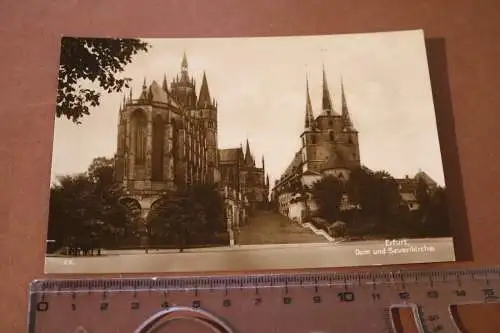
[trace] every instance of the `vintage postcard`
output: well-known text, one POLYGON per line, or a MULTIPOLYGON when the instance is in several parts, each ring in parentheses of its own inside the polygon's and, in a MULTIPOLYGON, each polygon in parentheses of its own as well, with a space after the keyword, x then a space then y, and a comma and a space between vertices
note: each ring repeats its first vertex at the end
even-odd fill
POLYGON ((135 39, 62 37, 55 119, 45 271, 49 273, 109 273, 194 272, 291 269, 454 261, 454 246, 450 230, 445 183, 422 29, 379 33, 292 37, 135 39))

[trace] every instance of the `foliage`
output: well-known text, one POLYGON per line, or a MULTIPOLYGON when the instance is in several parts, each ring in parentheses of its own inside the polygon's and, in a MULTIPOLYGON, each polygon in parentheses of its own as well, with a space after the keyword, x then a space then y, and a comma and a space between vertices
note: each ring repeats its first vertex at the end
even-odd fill
POLYGON ((56 241, 58 247, 69 245, 80 245, 97 246, 103 242, 110 242, 112 237, 117 237, 132 231, 134 225, 130 219, 128 209, 119 202, 123 190, 113 182, 113 159, 101 158, 95 159, 89 167, 87 172, 74 175, 67 175, 59 178, 58 184, 53 185, 50 192, 49 215, 48 238, 56 241))
POLYGON ((331 222, 336 221, 340 216, 340 206, 342 198, 345 192, 344 183, 334 176, 328 175, 315 182, 312 187, 312 196, 318 207, 318 212, 319 216, 331 222))
POLYGON ((201 184, 203 185, 195 185, 189 188, 172 193, 167 194, 158 200, 151 212, 148 222, 152 235, 151 241, 155 244, 176 243, 181 251, 188 245, 200 245, 206 242, 219 242, 215 239, 215 235, 225 232, 226 227, 224 217, 224 204, 222 196, 215 185, 201 184))
POLYGON ((215 185, 205 184, 193 186, 190 190, 190 194, 194 201, 202 206, 207 222, 206 228, 207 227, 211 233, 223 231, 226 227, 224 221, 224 201, 222 196, 215 185))
POLYGON ((190 241, 196 231, 206 228, 207 221, 205 213, 201 204, 197 203, 189 193, 178 193, 174 195, 167 195, 163 196, 155 209, 156 211, 148 223, 152 232, 153 241, 162 240, 172 241, 176 243, 181 253, 190 241))
POLYGON ((56 114, 58 118, 64 116, 76 123, 80 123, 82 117, 90 114, 90 108, 100 105, 100 95, 96 90, 81 87, 82 80, 96 83, 103 89, 109 93, 114 92, 121 92, 123 88, 127 88, 131 79, 118 76, 132 60, 133 56, 142 51, 147 52, 150 45, 138 39, 87 38, 62 37, 61 46, 56 114))
POLYGON ((313 197, 318 207, 317 216, 331 223, 337 220, 345 221, 350 235, 365 236, 384 235, 388 237, 440 237, 449 236, 451 232, 447 207, 445 189, 439 187, 433 191, 420 179, 408 180, 414 183, 414 194, 419 204, 419 210, 410 210, 408 205, 402 200, 399 185, 395 179, 386 171, 371 171, 366 168, 362 167, 351 171, 349 179, 344 182, 333 176, 326 176, 314 184, 312 190, 313 197), (347 194, 348 199, 353 208, 341 212, 339 207, 343 194, 347 194))
POLYGON ((424 236, 434 236, 443 237, 451 235, 451 229, 450 220, 446 197, 445 188, 438 187, 433 193, 429 201, 425 216, 427 217, 421 222, 422 227, 421 231, 424 236))

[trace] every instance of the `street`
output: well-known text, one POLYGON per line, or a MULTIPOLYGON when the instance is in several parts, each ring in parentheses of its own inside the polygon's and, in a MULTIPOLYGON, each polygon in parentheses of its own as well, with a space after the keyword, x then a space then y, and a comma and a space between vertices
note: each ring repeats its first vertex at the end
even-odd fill
POLYGON ((258 211, 249 220, 248 224, 242 227, 239 236, 238 243, 242 245, 255 244, 279 244, 318 243, 329 242, 323 236, 317 235, 308 229, 303 228, 292 222, 287 218, 278 213, 272 212, 258 211))
POLYGON ((124 251, 122 255, 106 255, 99 257, 86 257, 68 258, 46 257, 46 273, 58 274, 65 273, 90 273, 94 274, 115 273, 173 273, 264 270, 311 268, 320 268, 417 263, 455 261, 452 238, 434 238, 432 239, 412 239, 407 241, 412 248, 432 248, 432 251, 414 252, 408 252, 402 251, 396 247, 387 247, 384 241, 365 241, 341 243, 312 243, 272 245, 246 245, 206 249, 189 249, 182 253, 174 252, 152 251, 148 255, 139 250, 124 251))

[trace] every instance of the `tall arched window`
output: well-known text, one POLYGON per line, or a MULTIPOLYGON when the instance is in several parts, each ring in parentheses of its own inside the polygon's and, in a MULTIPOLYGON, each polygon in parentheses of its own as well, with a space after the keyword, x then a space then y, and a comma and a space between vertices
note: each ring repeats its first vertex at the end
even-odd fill
POLYGON ((147 130, 147 119, 145 113, 141 110, 136 110, 132 116, 132 145, 133 151, 135 155, 135 163, 141 165, 139 164, 144 164, 146 157, 147 130))
POLYGON ((163 171, 164 167, 163 162, 164 138, 164 134, 165 132, 163 119, 158 114, 153 121, 153 128, 152 167, 152 180, 163 180, 163 171))

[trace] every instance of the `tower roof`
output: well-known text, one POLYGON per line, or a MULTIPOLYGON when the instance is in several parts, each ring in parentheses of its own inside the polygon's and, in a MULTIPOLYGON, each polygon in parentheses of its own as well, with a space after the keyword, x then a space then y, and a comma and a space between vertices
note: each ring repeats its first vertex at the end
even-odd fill
POLYGON ((323 68, 323 82, 322 101, 322 109, 325 111, 333 111, 333 106, 327 80, 326 77, 326 73, 324 65, 323 68))
POLYGON ((208 86, 207 77, 206 79, 206 74, 204 71, 202 81, 200 92, 198 100, 198 107, 202 108, 205 107, 211 106, 211 102, 210 94, 208 86))
POLYGON ((308 80, 307 75, 306 76, 306 103, 305 122, 305 128, 308 129, 312 129, 314 125, 314 117, 313 113, 311 100, 310 96, 308 80))
POLYGON ((181 73, 180 82, 184 84, 194 84, 190 78, 189 79, 188 68, 188 64, 186 52, 184 52, 183 55, 181 63, 181 73))
POLYGON ((167 103, 168 103, 168 96, 165 90, 162 89, 159 84, 155 81, 153 81, 149 89, 150 95, 151 100, 156 102, 167 103))
POLYGON ((250 166, 252 165, 253 167, 254 163, 254 160, 251 154, 248 138, 246 141, 245 162, 245 164, 250 166))
POLYGON ((351 121, 349 113, 346 99, 344 89, 343 80, 341 77, 341 88, 342 108, 342 116, 344 120, 344 125, 347 127, 352 127, 352 121, 351 121))
POLYGON ((220 161, 223 162, 232 162, 234 163, 240 159, 241 153, 241 147, 239 148, 235 148, 219 149, 220 161))
POLYGON ((162 87, 164 91, 168 92, 168 87, 167 76, 165 72, 163 80, 162 87))
POLYGON ((188 64, 186 52, 184 52, 183 55, 182 59, 181 66, 182 69, 186 69, 188 68, 188 64))

